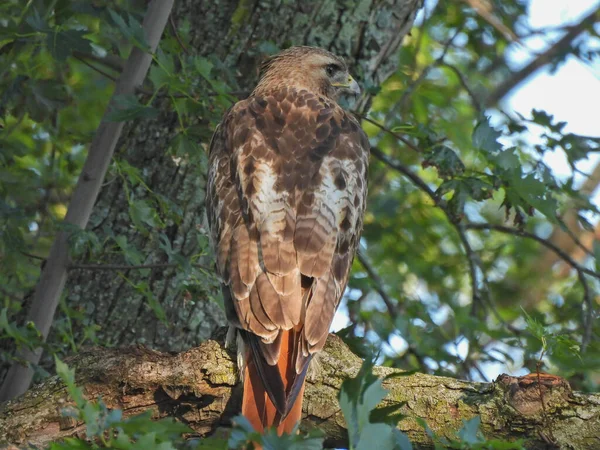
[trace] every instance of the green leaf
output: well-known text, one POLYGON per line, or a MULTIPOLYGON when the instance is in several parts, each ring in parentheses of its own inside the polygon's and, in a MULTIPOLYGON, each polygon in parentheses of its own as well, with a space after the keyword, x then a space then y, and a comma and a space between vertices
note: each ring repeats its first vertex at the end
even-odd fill
POLYGON ((155 228, 162 226, 162 223, 156 210, 150 206, 146 200, 134 200, 129 203, 129 214, 132 221, 136 228, 140 230, 147 231, 146 227, 155 228))
POLYGON ((141 265, 144 259, 144 255, 136 248, 128 243, 127 237, 123 235, 119 235, 114 238, 117 244, 123 253, 125 258, 128 263, 134 265, 141 265))
POLYGON ((74 369, 70 369, 66 364, 55 355, 55 360, 56 372, 59 377, 65 383, 68 392, 71 397, 75 402, 78 408, 80 409, 84 408, 87 403, 84 399, 82 389, 76 386, 75 379, 75 373, 74 369))
POLYGON ((151 66, 148 77, 151 81, 155 89, 158 89, 164 86, 169 86, 176 80, 175 65, 173 56, 165 53, 159 48, 157 51, 155 58, 156 62, 151 66))
POLYGON ((455 151, 448 147, 439 145, 433 148, 431 152, 425 155, 422 165, 425 168, 431 166, 435 167, 438 171, 439 176, 443 178, 450 178, 463 173, 465 168, 463 163, 458 156, 455 151))
POLYGON ((89 33, 87 31, 79 30, 67 30, 65 31, 53 31, 48 33, 46 39, 46 46, 55 59, 60 62, 64 62, 73 51, 87 52, 91 51, 91 42, 83 37, 85 35, 89 33))
POLYGON ((19 347, 23 345, 32 350, 42 344, 41 334, 35 327, 32 322, 28 322, 24 327, 17 326, 16 322, 10 322, 8 316, 8 310, 5 306, 0 312, 0 330, 8 336, 12 338, 19 347))
POLYGON ((600 241, 598 240, 594 240, 593 245, 593 249, 594 259, 596 271, 600 271, 600 241))
POLYGON ((33 28, 34 30, 42 32, 49 32, 50 28, 46 20, 42 18, 37 8, 33 7, 30 14, 25 18, 25 22, 33 28))
POLYGON ((212 80, 211 76, 211 72, 214 65, 211 61, 206 58, 200 56, 196 56, 193 60, 194 67, 202 77, 209 81, 212 80))
POLYGON ((483 118, 476 126, 472 135, 472 143, 475 148, 491 153, 493 153, 501 150, 501 146, 497 141, 501 134, 501 133, 492 128, 489 124, 488 118, 483 118))
POLYGON ((480 436, 479 428, 481 423, 481 419, 480 416, 476 416, 471 419, 467 421, 463 421, 463 427, 458 431, 458 435, 460 440, 465 443, 471 444, 475 444, 485 441, 480 436))
POLYGON ((406 405, 406 402, 400 402, 384 407, 383 407, 372 410, 369 417, 369 421, 372 423, 386 423, 389 425, 396 426, 399 421, 403 419, 406 416, 398 411, 406 405))
POLYGON ((132 44, 144 51, 149 52, 150 48, 147 43, 144 31, 142 26, 132 15, 128 15, 128 25, 120 15, 111 9, 108 10, 108 11, 112 19, 117 26, 128 40, 132 44))
POLYGON ((127 434, 131 436, 138 435, 144 435, 152 437, 154 442, 163 442, 178 438, 184 433, 189 433, 194 432, 188 426, 171 418, 166 418, 156 421, 152 420, 152 414, 150 410, 143 413, 129 418, 123 421, 116 423, 115 426, 121 429, 127 434))
POLYGON ((163 322, 166 322, 166 314, 161 304, 156 297, 150 288, 147 281, 142 281, 131 285, 136 291, 145 297, 148 302, 148 305, 155 314, 158 319, 163 322))
POLYGON ((519 157, 516 153, 516 149, 512 148, 501 151, 494 155, 490 155, 489 159, 494 162, 496 167, 505 170, 514 170, 518 169, 520 173, 521 163, 519 157))
POLYGON ((403 449, 411 449, 406 444, 407 440, 403 435, 395 432, 395 426, 390 426, 383 418, 373 411, 388 392, 382 387, 382 381, 372 374, 373 363, 366 359, 357 376, 352 379, 348 379, 343 382, 339 397, 340 405, 348 426, 348 431, 350 443, 350 448, 364 450, 372 448, 374 442, 378 443, 379 448, 395 448, 404 445, 403 449), (377 419, 378 423, 373 423, 372 417, 377 419))
POLYGON ((115 122, 125 121, 140 118, 149 119, 156 118, 160 112, 154 108, 140 104, 136 96, 134 95, 120 95, 115 97, 115 103, 112 108, 106 116, 104 120, 115 122))
POLYGON ((522 307, 521 309, 525 319, 526 325, 526 330, 539 340, 542 341, 545 337, 547 333, 543 325, 530 316, 522 307))
POLYGON ((66 437, 68 438, 64 438, 59 442, 54 442, 50 443, 49 450, 86 450, 94 448, 88 443, 82 439, 76 438, 66 437))

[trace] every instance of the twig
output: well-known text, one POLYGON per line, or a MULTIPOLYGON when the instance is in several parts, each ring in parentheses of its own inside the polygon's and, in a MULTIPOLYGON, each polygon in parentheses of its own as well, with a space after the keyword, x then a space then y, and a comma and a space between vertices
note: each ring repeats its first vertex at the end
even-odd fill
POLYGON ((172 16, 169 17, 169 22, 174 35, 178 43, 183 50, 186 54, 190 54, 188 50, 181 40, 178 34, 174 21, 172 16))
POLYGON ((116 55, 108 54, 106 56, 102 57, 95 55, 92 53, 82 52, 77 50, 73 50, 72 55, 78 59, 82 59, 91 60, 120 73, 123 69, 126 62, 116 55))
POLYGON ((371 119, 364 114, 359 113, 355 112, 355 116, 377 127, 393 136, 400 141, 416 152, 421 153, 421 150, 406 138, 395 132, 389 129, 383 125, 371 119))
POLYGON ((493 14, 493 7, 491 2, 479 0, 463 0, 475 10, 478 15, 501 34, 507 41, 514 42, 519 42, 519 38, 512 30, 502 23, 500 19, 493 14))
POLYGON ((455 32, 445 43, 442 49, 442 52, 438 58, 430 64, 424 68, 417 78, 407 86, 398 102, 394 106, 393 111, 403 111, 409 98, 415 90, 423 81, 427 77, 431 70, 442 63, 451 45, 454 40, 462 30, 460 26, 455 32))
POLYGON ((22 251, 20 251, 21 254, 27 257, 45 262, 46 260, 46 258, 44 257, 29 253, 22 251))
POLYGON ((100 74, 114 82, 116 82, 117 78, 90 63, 83 58, 74 53, 73 52, 73 57, 100 74))
POLYGON ((442 65, 452 70, 456 74, 459 81, 471 99, 473 105, 479 114, 482 112, 482 107, 481 102, 479 99, 469 86, 461 71, 457 67, 452 64, 448 63, 444 61, 442 65))
POLYGON ((401 163, 400 162, 389 157, 382 151, 376 147, 371 147, 371 154, 390 167, 400 172, 408 178, 418 187, 422 190, 437 204, 446 204, 443 200, 438 198, 433 190, 428 186, 426 182, 401 163))
MULTIPOLYGON (((403 308, 396 302, 394 302, 384 288, 384 282, 373 267, 365 254, 364 254, 359 247, 356 254, 359 261, 373 282, 375 289, 381 297, 391 317, 394 321, 398 316, 398 314, 403 312, 403 308)), ((409 341, 406 352, 414 356, 422 371, 427 371, 427 366, 422 355, 417 350, 409 341)))
POLYGON ((388 295, 383 286, 383 281, 376 272, 374 268, 373 268, 365 254, 359 248, 357 252, 357 257, 361 264, 364 268, 371 279, 373 280, 375 289, 379 294, 383 300, 390 315, 394 320, 398 315, 397 307, 394 304, 394 302, 390 296, 388 295))
POLYGON ((477 306, 482 304, 478 286, 477 268, 479 265, 476 259, 476 256, 470 244, 463 225, 459 223, 453 223, 456 229, 465 252, 467 258, 469 269, 472 293, 471 316, 477 316, 477 306))
POLYGON ((583 287, 584 293, 584 298, 585 310, 582 310, 582 317, 584 325, 584 331, 582 337, 581 351, 584 353, 588 345, 591 340, 592 333, 593 319, 593 306, 591 293, 587 279, 585 278, 585 274, 578 270, 578 278, 583 287))
POLYGON ((581 241, 577 235, 563 222, 564 228, 562 231, 569 235, 569 236, 573 241, 575 245, 581 249, 584 253, 585 254, 592 257, 595 257, 594 253, 587 248, 581 241))

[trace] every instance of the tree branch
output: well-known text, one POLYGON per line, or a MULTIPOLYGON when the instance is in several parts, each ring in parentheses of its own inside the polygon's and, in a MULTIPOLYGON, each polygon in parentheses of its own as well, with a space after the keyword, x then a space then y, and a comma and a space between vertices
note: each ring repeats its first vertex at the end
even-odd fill
POLYGON ((520 70, 514 73, 496 88, 496 90, 490 93, 486 100, 486 107, 492 107, 495 105, 511 91, 536 71, 546 65, 550 63, 558 56, 567 52, 570 47, 572 42, 590 26, 597 22, 600 17, 600 8, 596 8, 577 24, 569 28, 566 34, 553 45, 520 70))
MULTIPOLYGON (((385 377, 384 386, 390 393, 381 406, 402 405, 400 412, 406 416, 397 426, 408 435, 416 449, 432 448, 433 442, 416 419, 424 419, 437 436, 454 440, 464 421, 480 415, 484 435, 489 439, 525 440, 528 449, 548 448, 542 436, 553 436, 557 447, 577 450, 597 448, 600 434, 600 395, 571 392, 566 380, 543 374, 539 385, 536 374, 518 379, 503 374, 493 383, 473 383, 423 374, 403 376, 399 369, 376 367, 374 371, 378 376, 385 377), (539 395, 540 389, 543 393, 543 406, 539 395)), ((185 423, 201 435, 211 434, 218 428, 229 426, 231 418, 239 413, 241 393, 237 380, 234 355, 229 353, 217 341, 207 341, 198 347, 179 354, 156 352, 140 346, 121 349, 92 348, 79 354, 67 363, 76 369, 78 384, 83 387, 85 396, 92 401, 100 396, 109 408, 121 408, 125 418, 151 409, 154 418, 172 416, 185 423)), ((0 406, 0 445, 11 444, 18 446, 33 445, 44 448, 50 441, 69 436, 82 436, 86 431, 83 423, 66 423, 61 419, 59 411, 70 404, 65 388, 55 376, 16 399, 0 406)), ((337 336, 330 335, 325 350, 320 354, 318 366, 309 372, 303 410, 303 430, 318 427, 325 432, 327 447, 347 447, 346 425, 337 400, 338 391, 343 380, 356 375, 362 363, 337 336)))
POLYGON ((510 234, 535 240, 555 253, 562 259, 578 272, 589 275, 600 280, 600 273, 584 267, 579 264, 560 248, 555 245, 550 241, 527 231, 500 225, 485 223, 470 223, 465 225, 465 228, 476 230, 493 230, 508 234, 510 234))
MULTIPOLYGON (((114 106, 114 98, 119 95, 134 94, 136 87, 141 86, 152 61, 152 55, 134 46, 116 86, 111 103, 95 135, 72 197, 64 222, 80 229, 85 229, 123 127, 123 122, 112 122, 107 119, 107 115, 114 106)), ((32 322, 45 340, 49 332, 58 302, 66 280, 69 251, 68 239, 69 233, 62 230, 56 237, 38 283, 26 322, 32 322)), ((27 366, 16 363, 11 366, 0 391, 0 401, 12 398, 25 392, 31 382, 33 371, 31 364, 38 364, 42 351, 39 347, 35 352, 25 348, 19 351, 16 359, 28 362, 27 366)), ((173 0, 154 0, 149 4, 143 25, 146 39, 151 52, 155 51, 165 26, 173 4, 173 0)))

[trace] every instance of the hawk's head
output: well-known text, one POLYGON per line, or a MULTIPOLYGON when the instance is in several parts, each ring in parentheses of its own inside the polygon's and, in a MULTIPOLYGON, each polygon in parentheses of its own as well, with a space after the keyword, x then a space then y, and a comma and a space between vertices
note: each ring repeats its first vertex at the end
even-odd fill
POLYGON ((357 83, 349 73, 347 66, 344 60, 325 50, 318 48, 301 46, 303 47, 292 47, 270 58, 262 65, 261 78, 255 90, 257 94, 263 93, 283 86, 309 90, 335 100, 340 94, 345 93, 360 94, 360 89, 357 83))

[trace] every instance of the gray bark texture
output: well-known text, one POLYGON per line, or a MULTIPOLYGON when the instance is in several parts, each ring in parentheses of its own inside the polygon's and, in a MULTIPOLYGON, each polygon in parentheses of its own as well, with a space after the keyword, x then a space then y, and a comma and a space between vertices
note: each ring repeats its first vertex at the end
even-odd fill
MULTIPOLYGON (((172 16, 175 26, 185 19, 191 23, 192 43, 190 51, 203 55, 217 55, 226 66, 237 68, 238 82, 242 89, 249 89, 256 83, 258 62, 264 55, 257 50, 260 44, 270 40, 282 48, 292 45, 312 45, 326 48, 347 59, 353 72, 363 85, 378 85, 397 68, 396 50, 412 25, 422 0, 358 0, 352 3, 345 0, 270 1, 248 0, 226 0, 210 1, 182 0, 175 2, 172 16)), ((177 268, 157 268, 124 272, 71 269, 66 289, 68 306, 84 312, 85 323, 74 323, 76 337, 81 337, 85 324, 98 324, 101 342, 116 346, 142 343, 161 350, 181 351, 207 338, 216 327, 224 323, 224 316, 219 306, 209 298, 218 296, 216 286, 208 283, 190 292, 184 288, 187 281, 177 268), (160 322, 138 289, 142 282, 166 312, 166 322, 160 322)), ((145 182, 153 193, 168 199, 183 210, 183 220, 177 224, 167 220, 166 234, 175 253, 185 256, 197 255, 206 232, 203 227, 205 175, 203 168, 193 164, 175 161, 168 149, 179 128, 177 116, 172 110, 164 110, 156 120, 138 121, 125 130, 117 150, 117 157, 142 171, 145 182)), ((101 242, 107 242, 110 235, 125 236, 129 245, 138 249, 145 257, 144 263, 168 263, 166 253, 160 247, 165 244, 155 234, 145 235, 131 227, 126 196, 121 181, 115 178, 107 182, 96 204, 88 229, 96 233, 101 242)), ((215 124, 206 118, 198 118, 203 130, 200 148, 206 148, 215 124)), ((123 258, 109 252, 96 258, 104 263, 123 264, 123 258)), ((137 199, 144 199, 147 193, 142 189, 134 193, 137 199)))
MULTIPOLYGON (((374 373, 385 378, 384 386, 390 393, 380 406, 403 404, 400 412, 406 416, 397 427, 407 434, 416 449, 433 448, 434 443, 415 419, 422 418, 437 436, 454 439, 463 422, 477 416, 481 416, 481 429, 487 439, 523 440, 528 449, 549 449, 554 448, 576 450, 600 448, 600 395, 572 392, 564 379, 546 375, 518 378, 502 375, 493 383, 475 383, 423 374, 402 375, 399 369, 375 367, 374 373)), ((76 370, 77 383, 84 389, 85 398, 93 400, 100 396, 109 408, 121 408, 126 418, 151 409, 154 418, 171 416, 187 424, 200 435, 207 435, 230 425, 230 419, 238 413, 241 401, 241 387, 238 383, 235 359, 218 341, 208 340, 198 347, 179 354, 161 353, 139 345, 122 349, 96 348, 81 352, 67 363, 76 370)), ((21 397, 0 406, 0 447, 34 445, 41 448, 57 438, 85 435, 85 425, 61 417, 60 410, 71 404, 64 386, 56 376, 34 387, 21 397)), ((309 372, 303 408, 302 430, 317 427, 325 432, 327 447, 348 447, 346 425, 337 400, 338 392, 344 379, 355 376, 363 362, 336 336, 330 335, 326 347, 319 357, 317 366, 309 372)))

